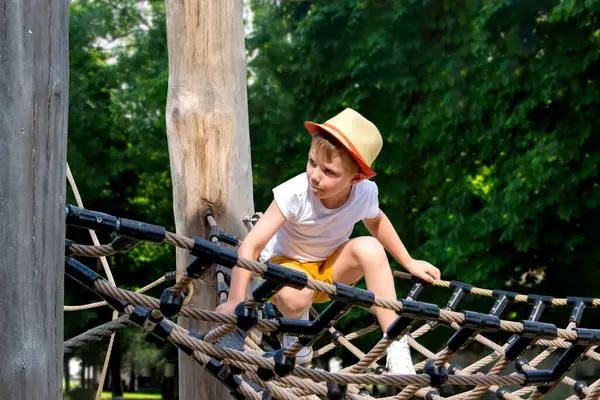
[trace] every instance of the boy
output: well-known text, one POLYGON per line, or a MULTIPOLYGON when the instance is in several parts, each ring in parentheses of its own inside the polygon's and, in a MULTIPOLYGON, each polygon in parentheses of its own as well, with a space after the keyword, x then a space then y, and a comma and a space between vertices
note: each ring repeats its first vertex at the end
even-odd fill
MULTIPOLYGON (((274 200, 254 227, 243 241, 238 251, 240 257, 255 260, 259 258, 303 271, 311 278, 331 283, 338 282, 354 286, 364 275, 367 288, 377 296, 396 299, 393 277, 385 250, 389 252, 408 272, 428 282, 440 278, 440 271, 429 263, 411 258, 386 215, 379 209, 377 185, 369 179, 376 175, 370 167, 382 148, 382 138, 376 126, 354 110, 348 108, 323 124, 305 121, 305 127, 313 137, 305 172, 274 188, 274 200), (373 236, 349 239, 355 224, 361 220, 373 236)), ((285 287, 275 295, 273 301, 282 314, 289 318, 308 318, 307 311, 313 302, 325 302, 330 300, 327 295, 307 289, 300 290, 285 287)), ((218 312, 233 313, 236 305, 245 300, 245 295, 251 272, 235 267, 233 271, 228 301, 217 308, 218 312)), ((408 344, 404 338, 390 345, 387 352, 387 366, 391 372, 409 374, 414 372, 408 344)), ((374 307, 374 312, 384 333, 397 316, 394 311, 374 307)), ((312 349, 303 348, 295 357, 298 364, 309 362, 312 357, 312 349)), ((283 345, 288 345, 294 338, 284 336, 283 345)))

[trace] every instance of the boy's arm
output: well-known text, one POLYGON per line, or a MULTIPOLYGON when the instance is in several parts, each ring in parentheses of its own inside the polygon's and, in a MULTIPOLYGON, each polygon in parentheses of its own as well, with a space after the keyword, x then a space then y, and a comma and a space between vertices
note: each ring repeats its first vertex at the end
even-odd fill
MULTIPOLYGON (((251 260, 256 260, 271 238, 280 228, 284 224, 286 220, 275 201, 273 201, 263 215, 251 230, 242 242, 238 250, 239 257, 251 260)), ((234 302, 238 303, 245 300, 246 290, 253 272, 237 267, 233 267, 228 302, 234 302)))
POLYGON ((440 279, 440 271, 436 267, 425 261, 413 259, 410 255, 390 221, 384 212, 380 210, 377 217, 369 219, 364 219, 363 222, 369 231, 398 262, 411 274, 428 282, 432 282, 432 279, 440 279))

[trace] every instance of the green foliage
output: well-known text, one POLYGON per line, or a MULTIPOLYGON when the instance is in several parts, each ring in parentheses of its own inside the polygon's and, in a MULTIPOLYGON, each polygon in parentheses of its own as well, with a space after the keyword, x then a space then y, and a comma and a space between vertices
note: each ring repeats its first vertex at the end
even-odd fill
POLYGON ((250 63, 250 106, 252 145, 258 200, 263 208, 271 198, 269 188, 302 169, 309 140, 301 124, 306 119, 323 121, 349 105, 377 123, 386 141, 375 167, 379 174, 374 179, 380 187, 382 208, 388 213, 413 254, 439 264, 445 277, 494 287, 530 269, 544 269, 547 274, 562 273, 573 264, 588 272, 599 259, 591 238, 598 214, 598 140, 592 133, 599 129, 595 114, 598 104, 598 8, 590 2, 564 3, 549 1, 524 2, 434 1, 346 1, 326 3, 283 3, 279 5, 254 1, 254 32, 246 44, 254 57, 250 63))
POLYGON ((97 201, 105 201, 121 195, 126 188, 110 189, 112 182, 119 179, 120 171, 117 156, 126 144, 111 135, 113 124, 111 112, 111 92, 119 87, 119 81, 110 50, 110 46, 118 46, 141 19, 135 7, 135 1, 123 1, 118 5, 108 1, 87 1, 79 0, 71 3, 70 18, 70 46, 69 121, 68 160, 80 188, 84 200, 97 201))
MULTIPOLYGON (((173 224, 169 162, 164 117, 168 75, 164 5, 160 3, 151 3, 149 8, 140 7, 137 1, 78 1, 71 2, 70 28, 70 92, 68 161, 82 196, 85 207, 161 225, 173 231, 173 224)), ((138 289, 176 267, 172 247, 142 244, 126 255, 109 257, 112 272, 118 285, 125 288, 138 289)), ((67 313, 65 319, 65 338, 69 338, 91 327, 110 319, 111 311, 105 308, 82 312, 67 313)), ((72 305, 98 301, 98 297, 82 290, 80 285, 66 278, 65 304, 72 305)), ((78 229, 69 229, 68 237, 80 243, 91 243, 88 232, 78 229)), ((82 259, 90 266, 104 275, 103 269, 93 260, 82 259)), ((67 202, 75 205, 75 200, 69 189, 67 202)), ((105 244, 111 238, 101 235, 100 240, 105 244)), ((159 296, 161 287, 150 294, 159 296)))
POLYGON ((136 371, 142 371, 151 367, 155 367, 163 361, 163 355, 161 351, 157 349, 155 345, 147 339, 148 333, 137 326, 133 326, 129 328, 121 330, 120 333, 122 336, 121 343, 125 344, 123 349, 124 353, 124 360, 136 371))
MULTIPOLYGON (((323 121, 350 106, 372 120, 384 135, 384 148, 374 167, 378 174, 373 180, 379 185, 381 206, 389 216, 413 256, 426 259, 441 268, 443 280, 455 279, 486 287, 504 287, 559 296, 596 294, 595 282, 600 253, 595 242, 600 197, 598 166, 600 159, 598 106, 600 66, 600 7, 597 2, 540 0, 531 2, 503 1, 392 1, 282 2, 278 4, 252 1, 254 33, 248 38, 250 123, 257 209, 263 208, 272 200, 271 188, 303 170, 310 139, 302 125, 303 120, 323 121)), ((472 304, 487 312, 489 304, 472 304)), ((410 286, 400 282, 399 294, 410 286)))

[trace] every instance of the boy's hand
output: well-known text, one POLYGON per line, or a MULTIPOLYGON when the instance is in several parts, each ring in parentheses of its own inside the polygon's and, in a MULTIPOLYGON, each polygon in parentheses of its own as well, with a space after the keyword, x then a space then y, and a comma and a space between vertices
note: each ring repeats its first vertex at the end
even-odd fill
POLYGON ((422 260, 418 260, 412 259, 409 264, 405 266, 406 270, 414 276, 423 280, 430 283, 435 279, 436 280, 440 279, 441 274, 439 269, 434 266, 428 262, 422 260))
POLYGON ((242 301, 234 301, 228 300, 228 301, 218 306, 214 311, 219 312, 225 314, 235 314, 235 310, 236 306, 242 301))

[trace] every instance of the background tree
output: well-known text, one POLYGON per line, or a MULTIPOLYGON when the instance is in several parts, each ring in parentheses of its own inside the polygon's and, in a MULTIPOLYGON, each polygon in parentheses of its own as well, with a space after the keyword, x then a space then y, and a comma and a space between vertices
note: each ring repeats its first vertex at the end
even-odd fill
MULTIPOLYGON (((164 6, 161 2, 141 3, 130 0, 122 2, 78 0, 71 2, 70 29, 70 94, 68 159, 86 207, 125 217, 148 221, 173 229, 167 145, 164 135, 164 100, 166 93, 167 60, 164 6)), ((172 249, 167 246, 141 245, 125 255, 115 255, 109 259, 116 282, 120 286, 135 290, 175 268, 172 249)), ((110 319, 111 312, 107 307, 83 312, 65 313, 65 339, 110 319)), ((80 285, 66 278, 65 305, 82 304, 97 301, 97 296, 82 290, 80 285)), ((144 351, 137 340, 129 340, 127 335, 112 352, 113 366, 121 367, 121 353, 144 351)), ((91 243, 89 235, 85 230, 70 228, 67 236, 80 243, 91 243)), ((90 351, 101 354, 95 360, 101 365, 106 348, 105 343, 90 351)), ((81 259, 91 267, 104 274, 96 259, 81 259)), ((86 347, 73 354, 92 361, 86 347)), ((69 188, 67 192, 69 203, 76 204, 69 188)), ((149 293, 160 297, 161 287, 149 293)), ((99 235, 102 242, 110 242, 110 237, 99 235)), ((166 346, 153 341, 151 348, 166 346)), ((126 358, 124 362, 128 365, 133 364, 126 358)))

